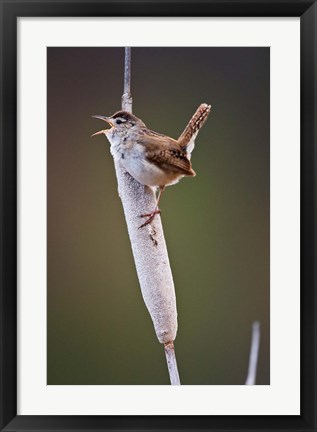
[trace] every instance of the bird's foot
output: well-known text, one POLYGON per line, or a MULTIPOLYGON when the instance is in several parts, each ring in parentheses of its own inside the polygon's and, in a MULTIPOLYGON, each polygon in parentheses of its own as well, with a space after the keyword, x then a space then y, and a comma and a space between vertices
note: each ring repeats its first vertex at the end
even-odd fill
POLYGON ((161 210, 159 209, 155 209, 153 212, 145 214, 140 215, 140 217, 148 217, 148 218, 139 228, 139 229, 144 227, 153 221, 154 218, 156 214, 161 214, 161 210))

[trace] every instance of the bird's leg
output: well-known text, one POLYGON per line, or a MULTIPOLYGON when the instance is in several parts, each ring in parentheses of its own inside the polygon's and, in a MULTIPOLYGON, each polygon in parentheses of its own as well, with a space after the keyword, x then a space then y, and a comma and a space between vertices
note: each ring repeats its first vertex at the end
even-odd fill
POLYGON ((142 228, 150 223, 154 218, 156 214, 160 214, 161 212, 161 211, 158 207, 160 199, 162 194, 165 189, 165 186, 160 186, 159 189, 159 193, 157 199, 156 206, 153 212, 145 214, 140 215, 140 217, 148 217, 148 219, 138 228, 142 228))
POLYGON ((165 189, 165 186, 160 186, 159 189, 159 191, 157 199, 156 206, 153 212, 145 214, 140 215, 140 217, 149 217, 156 214, 160 214, 161 212, 159 208, 158 210, 158 205, 162 194, 165 189))

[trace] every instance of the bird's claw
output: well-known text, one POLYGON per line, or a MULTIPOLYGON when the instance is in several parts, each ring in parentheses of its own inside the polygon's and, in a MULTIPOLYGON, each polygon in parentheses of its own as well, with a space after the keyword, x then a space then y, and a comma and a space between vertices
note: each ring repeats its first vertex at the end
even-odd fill
POLYGON ((161 210, 159 209, 157 209, 150 213, 140 215, 140 217, 148 217, 148 218, 139 228, 139 229, 144 227, 153 221, 154 218, 156 214, 161 214, 161 210))

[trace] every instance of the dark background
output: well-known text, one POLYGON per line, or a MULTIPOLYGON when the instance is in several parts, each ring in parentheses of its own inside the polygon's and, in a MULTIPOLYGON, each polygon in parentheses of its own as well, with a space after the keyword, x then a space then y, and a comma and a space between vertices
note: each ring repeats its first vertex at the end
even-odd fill
MULTIPOLYGON (((257 384, 269 384, 270 363, 269 338, 269 97, 269 48, 132 48, 132 79, 133 111, 149 128, 177 138, 200 103, 205 102, 212 104, 211 115, 198 136, 192 160, 197 177, 185 179, 165 192, 160 205, 165 234, 176 288, 179 327, 175 345, 180 375, 182 384, 243 384, 247 374, 252 322, 259 319, 262 329, 257 384)), ((124 48, 47 48, 48 74, 48 248, 47 253, 48 275, 48 311, 47 384, 169 384, 163 346, 157 341, 151 319, 143 302, 136 274, 108 142, 104 136, 90 138, 91 134, 105 126, 90 116, 94 114, 109 115, 120 109, 123 84, 124 48)))

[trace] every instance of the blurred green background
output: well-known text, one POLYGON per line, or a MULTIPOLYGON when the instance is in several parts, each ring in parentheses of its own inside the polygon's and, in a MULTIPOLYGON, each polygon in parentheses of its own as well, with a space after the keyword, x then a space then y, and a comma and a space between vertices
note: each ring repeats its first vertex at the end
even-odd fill
MULTIPOLYGON (((222 385, 227 384, 243 384, 247 374, 252 322, 259 319, 261 326, 261 340, 257 384, 269 384, 270 369, 269 332, 269 140, 270 48, 132 48, 132 79, 133 111, 149 128, 177 138, 200 103, 205 102, 212 104, 212 114, 198 135, 192 161, 197 177, 183 179, 180 183, 167 189, 161 201, 162 218, 176 289, 179 327, 175 345, 178 364, 182 384, 222 385)), ((89 137, 104 126, 90 116, 94 114, 109 115, 120 109, 123 84, 124 48, 63 48, 47 48, 48 96, 48 203, 48 221, 47 384, 169 384, 163 347, 157 340, 151 320, 142 298, 136 274, 108 142, 104 136, 89 137)))

